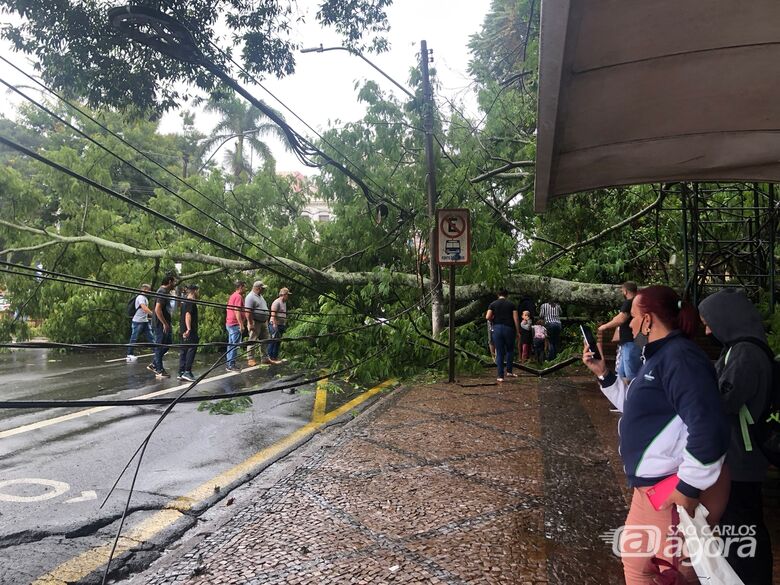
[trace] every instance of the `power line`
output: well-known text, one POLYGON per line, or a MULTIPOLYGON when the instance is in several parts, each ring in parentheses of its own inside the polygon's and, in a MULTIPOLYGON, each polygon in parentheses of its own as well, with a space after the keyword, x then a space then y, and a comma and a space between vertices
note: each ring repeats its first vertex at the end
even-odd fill
MULTIPOLYGON (((231 56, 212 41, 208 41, 215 49, 221 53, 249 79, 250 79, 281 105, 285 109, 289 112, 307 128, 345 160, 362 174, 368 181, 372 183, 383 193, 385 189, 363 169, 351 160, 351 159, 304 120, 283 101, 272 92, 264 86, 262 82, 254 75, 237 62, 231 56)), ((304 141, 317 151, 316 153, 323 157, 328 162, 343 172, 347 169, 342 165, 301 137, 304 141)), ((385 195, 382 199, 394 207, 403 214, 408 214, 409 211, 401 207, 391 199, 385 195)), ((312 162, 312 164, 302 161, 309 166, 314 166, 318 167, 323 166, 312 162)), ((368 187, 359 182, 365 193, 368 187)), ((348 177, 355 179, 349 173, 345 173, 348 177)), ((370 197, 366 193, 367 200, 370 197)), ((370 198, 369 202, 374 203, 370 198)))
MULTIPOLYGON (((180 200, 241 239, 291 270, 311 279, 311 277, 288 265, 281 259, 275 256, 200 208, 147 173, 108 148, 52 111, 11 84, 0 78, 0 82, 52 117, 58 120, 86 139, 176 197, 180 200)), ((42 86, 69 106, 88 118, 94 123, 129 147, 203 197, 212 204, 228 214, 232 218, 251 228, 255 233, 265 240, 276 245, 279 249, 288 254, 291 252, 283 248, 266 235, 261 233, 255 226, 232 213, 225 206, 214 200, 188 182, 182 179, 123 138, 109 129, 82 110, 69 102, 43 84, 38 82, 42 86)), ((0 59, 9 64, 25 75, 37 82, 34 78, 30 76, 1 56, 0 59)), ((300 258, 296 260, 303 264, 300 258)), ((147 191, 151 187, 144 187, 147 191)))
MULTIPOLYGON (((391 317, 373 318, 375 322, 344 330, 311 336, 278 338, 274 341, 304 341, 349 334, 390 322, 418 307, 423 308, 427 303, 425 299, 411 305, 391 317)), ((84 349, 94 349, 114 347, 127 347, 132 344, 69 344, 53 342, 25 342, 21 343, 0 343, 0 347, 24 349, 59 348, 84 349)), ((96 288, 113 289, 117 288, 122 289, 127 288, 120 285, 112 285, 78 277, 72 277, 83 282, 68 282, 62 278, 56 276, 25 274, 11 271, 0 267, 0 272, 4 272, 18 275, 55 280, 71 284, 96 288)), ((134 347, 156 347, 162 344, 136 343, 134 347)), ((169 347, 192 347, 194 344, 164 344, 169 347)), ((180 297, 160 294, 158 297, 182 301, 180 297)), ((214 342, 209 344, 199 344, 198 347, 215 346, 221 346, 225 343, 214 342)), ((205 301, 201 301, 211 306, 215 306, 225 310, 225 305, 205 301)), ((49 272, 41 269, 33 269, 29 267, 22 267, 31 271, 49 272)), ((265 342, 248 342, 248 344, 262 344, 265 342)), ((0 260, 0 264, 12 264, 0 260)), ((230 306, 233 308, 244 309, 244 307, 230 306)), ((325 323, 314 322, 318 325, 325 325, 325 323)), ((270 343, 270 340, 264 343, 270 343)))
POLYGON ((119 199, 153 216, 182 230, 245 260, 256 266, 261 266, 267 270, 276 274, 316 293, 359 312, 357 308, 330 294, 310 285, 295 279, 277 269, 267 265, 261 265, 257 259, 253 258, 222 243, 151 208, 88 178, 41 155, 11 140, 4 136, 0 135, 0 143, 5 145, 17 151, 101 191, 111 196, 119 199))
MULTIPOLYGON (((232 213, 228 208, 211 198, 193 185, 165 167, 121 136, 110 129, 81 108, 71 102, 58 93, 5 58, 0 56, 1 60, 32 81, 108 133, 185 186, 198 194, 221 210, 228 214, 231 218, 249 228, 260 237, 278 248, 298 262, 309 268, 305 262, 261 232, 252 224, 232 213)), ((312 277, 261 247, 199 208, 128 161, 98 142, 15 87, 0 79, 2 83, 53 117, 59 120, 88 140, 118 159, 181 200, 231 232, 247 243, 294 272, 314 282, 312 277)), ((338 302, 340 301, 328 293, 294 280, 293 282, 338 302)), ((341 303, 357 311, 356 307, 341 303)))

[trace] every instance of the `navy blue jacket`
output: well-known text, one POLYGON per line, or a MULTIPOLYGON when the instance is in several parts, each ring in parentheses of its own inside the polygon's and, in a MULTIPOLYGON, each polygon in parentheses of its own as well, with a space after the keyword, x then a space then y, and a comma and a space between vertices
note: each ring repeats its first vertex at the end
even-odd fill
POLYGON ((700 491, 710 487, 718 479, 729 443, 730 429, 721 404, 715 370, 705 353, 694 343, 686 338, 677 330, 664 338, 648 344, 643 351, 644 364, 628 388, 622 380, 610 372, 601 383, 603 392, 623 415, 619 423, 620 451, 629 484, 633 487, 649 486, 677 472, 679 480, 677 490, 690 497, 699 497, 700 491))

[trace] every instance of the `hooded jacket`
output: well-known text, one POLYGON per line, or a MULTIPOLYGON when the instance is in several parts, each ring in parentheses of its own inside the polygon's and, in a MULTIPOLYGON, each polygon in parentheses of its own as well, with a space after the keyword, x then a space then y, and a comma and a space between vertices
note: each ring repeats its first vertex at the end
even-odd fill
POLYGON ((758 346, 749 342, 734 342, 738 338, 751 337, 766 343, 767 339, 760 313, 742 291, 726 289, 709 296, 699 304, 699 312, 714 336, 724 347, 716 364, 716 368, 723 405, 731 424, 731 440, 726 461, 730 468, 733 481, 760 482, 764 480, 768 465, 766 458, 756 445, 750 445, 752 449, 747 451, 743 436, 741 419, 746 415, 740 413, 744 404, 755 421, 765 410, 771 386, 772 368, 765 352, 758 346))

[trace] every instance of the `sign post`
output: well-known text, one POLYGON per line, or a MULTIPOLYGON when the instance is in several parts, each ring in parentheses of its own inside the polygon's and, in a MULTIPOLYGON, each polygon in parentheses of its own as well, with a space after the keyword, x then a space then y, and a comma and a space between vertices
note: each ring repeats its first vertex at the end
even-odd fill
POLYGON ((435 247, 436 261, 441 266, 450 266, 449 291, 449 383, 455 383, 455 296, 456 266, 469 264, 471 260, 471 242, 470 217, 468 209, 438 209, 436 215, 437 226, 436 230, 435 247))

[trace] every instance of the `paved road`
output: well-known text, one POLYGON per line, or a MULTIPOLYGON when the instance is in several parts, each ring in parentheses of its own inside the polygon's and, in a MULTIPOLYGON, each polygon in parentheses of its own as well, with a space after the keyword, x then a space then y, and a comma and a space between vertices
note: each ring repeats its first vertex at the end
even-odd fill
MULTIPOLYGON (((102 511, 99 505, 123 466, 162 412, 163 406, 138 406, 86 411, 79 409, 56 409, 45 411, 0 411, 0 549, 0 583, 28 584, 72 558, 109 541, 115 533, 131 477, 124 478, 117 492, 102 511), (71 413, 75 418, 62 420, 71 413)), ((185 494, 202 494, 213 489, 208 482, 262 450, 288 436, 311 421, 315 395, 312 384, 293 395, 273 392, 256 396, 252 407, 245 413, 222 416, 197 411, 198 403, 180 404, 158 430, 148 448, 134 492, 129 529, 185 494)), ((105 363, 113 356, 98 354, 67 355, 52 351, 38 350, 0 355, 0 386, 4 400, 43 399, 128 398, 181 386, 175 379, 158 381, 145 368, 150 357, 129 365, 123 362, 105 363)), ((201 393, 229 392, 288 381, 296 375, 282 365, 269 368, 253 368, 237 375, 216 371, 213 379, 199 386, 201 393)), ((158 528, 170 528, 163 521, 158 528)), ((206 365, 197 364, 196 373, 206 365)), ((186 507, 199 504, 191 500, 186 507)), ((162 396, 176 396, 175 391, 162 396)))

